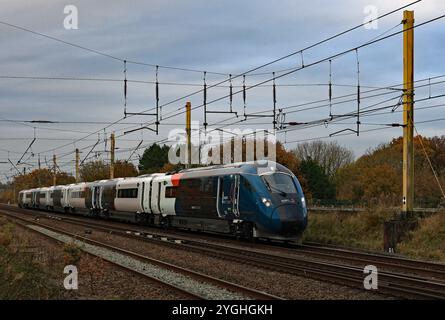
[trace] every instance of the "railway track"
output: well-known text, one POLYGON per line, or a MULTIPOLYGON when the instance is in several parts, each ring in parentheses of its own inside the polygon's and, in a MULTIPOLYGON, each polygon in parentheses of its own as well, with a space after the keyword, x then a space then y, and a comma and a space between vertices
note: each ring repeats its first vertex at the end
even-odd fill
POLYGON ((373 264, 380 268, 384 268, 398 270, 405 273, 409 272, 416 275, 427 277, 441 281, 445 281, 445 264, 436 263, 410 259, 403 257, 364 251, 348 249, 331 246, 326 246, 322 244, 308 242, 302 245, 297 245, 296 247, 300 252, 324 258, 339 259, 339 258, 344 261, 359 262, 363 264, 373 264))
MULTIPOLYGON (((250 248, 242 248, 236 246, 206 242, 188 237, 179 237, 175 236, 169 240, 168 234, 161 232, 148 232, 144 230, 114 226, 84 219, 56 215, 55 217, 77 225, 117 234, 127 237, 155 243, 209 255, 254 266, 292 274, 308 276, 317 279, 363 289, 363 267, 368 264, 376 265, 379 269, 383 267, 388 268, 397 268, 405 272, 379 271, 379 292, 405 298, 445 299, 445 279, 444 275, 445 269, 444 265, 382 255, 316 246, 301 246, 301 250, 311 257, 291 256, 280 253, 266 253, 250 248), (327 258, 351 262, 356 265, 347 265, 338 262, 326 261, 327 258), (412 274, 421 272, 423 276, 412 274), (315 255, 319 259, 313 259, 315 255)), ((51 218, 55 215, 38 212, 38 216, 51 218)), ((16 212, 24 213, 20 208, 14 208, 16 212)))
MULTIPOLYGON (((201 283, 207 283, 222 289, 241 295, 246 299, 271 300, 281 300, 282 298, 260 291, 220 279, 198 272, 169 263, 142 255, 138 253, 115 246, 110 245, 101 241, 94 240, 44 223, 31 219, 24 218, 8 212, 4 210, 0 210, 0 214, 7 216, 11 220, 15 223, 35 232, 41 233, 31 227, 36 225, 40 227, 54 232, 60 234, 68 236, 79 241, 103 248, 134 258, 143 262, 163 268, 199 281, 201 283)), ((209 297, 183 288, 142 272, 128 268, 107 259, 110 262, 120 267, 148 278, 153 281, 169 288, 188 298, 201 300, 204 299, 209 299, 209 297)), ((91 227, 96 226, 87 225, 91 227)))
MULTIPOLYGON (((285 247, 267 244, 267 243, 256 244, 243 242, 237 242, 238 246, 241 244, 253 249, 260 249, 269 248, 277 252, 287 255, 303 254, 313 257, 318 257, 324 260, 329 260, 340 261, 362 265, 371 264, 375 265, 380 269, 395 270, 399 272, 407 273, 432 279, 432 280, 445 281, 445 264, 436 263, 411 259, 387 254, 348 249, 313 243, 306 243, 302 245, 291 245, 291 249, 287 246, 285 247)), ((148 231, 144 229, 140 230, 126 225, 123 227, 113 222, 105 221, 98 222, 94 220, 63 215, 59 213, 55 215, 33 211, 43 217, 51 216, 59 218, 88 227, 89 223, 98 228, 106 228, 102 230, 108 232, 110 227, 117 231, 124 231, 128 234, 134 234, 138 233, 151 235, 156 238, 174 238, 189 243, 193 243, 198 239, 200 244, 205 235, 193 236, 189 233, 172 231, 166 232, 162 232, 158 229, 155 231, 151 229, 148 231)), ((211 237, 207 236, 206 238, 214 241, 216 237, 211 237)))

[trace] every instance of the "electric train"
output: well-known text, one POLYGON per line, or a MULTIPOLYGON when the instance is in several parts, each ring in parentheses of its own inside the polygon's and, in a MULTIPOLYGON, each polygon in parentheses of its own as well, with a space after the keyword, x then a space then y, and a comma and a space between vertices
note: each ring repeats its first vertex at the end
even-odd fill
POLYGON ((308 215, 305 198, 299 181, 289 169, 277 163, 269 161, 257 161, 182 170, 178 172, 149 174, 136 177, 107 180, 24 190, 19 192, 19 207, 93 216, 100 218, 134 222, 165 227, 232 235, 242 238, 259 238, 292 241, 298 240, 307 226, 308 215))

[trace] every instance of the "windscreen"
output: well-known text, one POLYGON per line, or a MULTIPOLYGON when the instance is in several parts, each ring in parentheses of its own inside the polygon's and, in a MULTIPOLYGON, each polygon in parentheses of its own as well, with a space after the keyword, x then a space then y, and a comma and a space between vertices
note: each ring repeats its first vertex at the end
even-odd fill
POLYGON ((273 193, 297 193, 297 190, 293 180, 289 175, 282 173, 274 173, 272 174, 267 174, 262 176, 263 179, 268 189, 273 193))

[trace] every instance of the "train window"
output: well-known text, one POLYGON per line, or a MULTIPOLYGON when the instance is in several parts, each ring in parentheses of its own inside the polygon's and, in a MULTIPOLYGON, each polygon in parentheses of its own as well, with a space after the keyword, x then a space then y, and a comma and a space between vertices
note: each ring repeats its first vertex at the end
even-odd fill
POLYGON ((46 194, 44 193, 40 193, 39 196, 40 199, 42 199, 46 197, 46 194))
POLYGON ((33 198, 32 197, 32 195, 33 194, 30 193, 26 194, 26 198, 29 199, 33 198))
POLYGON ((203 178, 201 182, 201 192, 211 195, 213 195, 214 191, 214 186, 213 179, 209 178, 203 178))
POLYGON ((297 190, 294 182, 291 176, 281 173, 275 173, 271 174, 266 174, 262 176, 263 180, 265 183, 268 189, 273 193, 279 193, 285 195, 283 194, 290 193, 297 193, 297 190))
POLYGON ((71 193, 71 198, 84 198, 85 196, 85 192, 83 191, 74 191, 72 192, 71 193))
POLYGON ((138 189, 136 188, 132 188, 130 189, 119 189, 118 192, 117 197, 120 198, 137 198, 138 196, 138 189))
POLYGON ((114 193, 112 189, 113 188, 103 188, 103 190, 102 197, 105 198, 114 198, 114 193))
POLYGON ((165 189, 165 198, 176 198, 177 191, 177 187, 171 186, 167 186, 165 189))

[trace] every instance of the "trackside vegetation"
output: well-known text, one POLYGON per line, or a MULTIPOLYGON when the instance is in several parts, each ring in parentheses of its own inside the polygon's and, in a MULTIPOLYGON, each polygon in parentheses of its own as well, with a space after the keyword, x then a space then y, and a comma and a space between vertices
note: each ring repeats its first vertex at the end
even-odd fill
MULTIPOLYGON (((383 251, 383 242, 384 222, 393 217, 397 211, 383 210, 373 210, 364 212, 350 213, 330 211, 319 213, 310 213, 308 228, 305 231, 303 240, 328 244, 341 245, 341 246, 371 250, 383 251)), ((398 244, 396 253, 413 258, 425 260, 437 261, 441 261, 445 262, 445 210, 422 218, 418 218, 419 227, 410 232, 402 242, 398 244)))
POLYGON ((7 223, 1 220, 0 225, 0 300, 31 299, 56 299, 60 297, 62 293, 60 286, 53 278, 41 262, 38 254, 29 243, 22 242, 18 243, 14 240, 14 236, 15 228, 13 224, 7 223))

